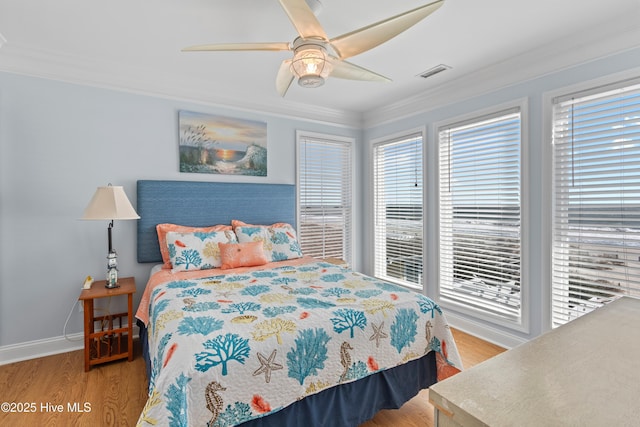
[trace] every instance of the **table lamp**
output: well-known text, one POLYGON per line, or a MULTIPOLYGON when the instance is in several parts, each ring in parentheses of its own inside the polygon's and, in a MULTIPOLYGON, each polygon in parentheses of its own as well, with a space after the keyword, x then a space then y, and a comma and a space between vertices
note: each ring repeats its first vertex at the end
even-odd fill
POLYGON ((105 288, 114 288, 118 287, 117 264, 117 255, 112 245, 112 229, 114 224, 114 220, 126 220, 139 219, 140 217, 133 208, 124 191, 122 186, 113 186, 110 184, 105 187, 98 187, 89 204, 85 210, 82 219, 87 220, 105 220, 110 221, 108 228, 107 278, 105 288))

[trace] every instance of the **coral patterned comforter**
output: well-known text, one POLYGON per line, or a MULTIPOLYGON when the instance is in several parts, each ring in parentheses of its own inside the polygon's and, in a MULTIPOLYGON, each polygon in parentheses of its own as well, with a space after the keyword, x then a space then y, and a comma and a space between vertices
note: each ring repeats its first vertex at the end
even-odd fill
POLYGON ((165 274, 162 281, 151 279, 136 317, 147 322, 152 373, 149 382, 149 397, 137 425, 195 425, 230 426, 277 411, 306 396, 416 359, 431 351, 436 351, 439 380, 456 372, 462 367, 450 330, 439 306, 425 296, 398 286, 325 262, 307 260, 298 264, 272 263, 278 267, 232 270, 232 274, 218 274, 221 270, 210 270, 205 278, 203 273, 165 274))

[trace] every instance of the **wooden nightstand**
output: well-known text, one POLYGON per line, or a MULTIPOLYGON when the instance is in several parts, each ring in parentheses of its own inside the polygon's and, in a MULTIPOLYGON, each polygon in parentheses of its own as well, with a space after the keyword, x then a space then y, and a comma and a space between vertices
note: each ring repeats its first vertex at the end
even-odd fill
POLYGON ((118 279, 119 287, 111 289, 105 288, 105 280, 94 282, 90 289, 83 289, 78 299, 84 303, 84 344, 85 372, 90 370, 90 366, 120 359, 128 358, 129 362, 133 360, 133 295, 136 291, 135 279, 131 277, 118 279), (108 314, 100 316, 95 316, 94 309, 94 299, 117 296, 127 295, 128 303, 128 309, 127 313, 108 314), (123 318, 127 320, 123 327, 123 318), (97 328, 95 322, 100 322, 97 328))

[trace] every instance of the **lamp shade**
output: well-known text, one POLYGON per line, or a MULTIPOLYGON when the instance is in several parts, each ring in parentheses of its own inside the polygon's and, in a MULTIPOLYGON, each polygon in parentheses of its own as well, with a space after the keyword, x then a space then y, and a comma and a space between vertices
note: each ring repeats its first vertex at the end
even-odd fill
POLYGON ((140 217, 135 211, 127 197, 122 186, 110 186, 98 187, 93 197, 84 212, 82 219, 89 220, 126 220, 139 219, 140 217))

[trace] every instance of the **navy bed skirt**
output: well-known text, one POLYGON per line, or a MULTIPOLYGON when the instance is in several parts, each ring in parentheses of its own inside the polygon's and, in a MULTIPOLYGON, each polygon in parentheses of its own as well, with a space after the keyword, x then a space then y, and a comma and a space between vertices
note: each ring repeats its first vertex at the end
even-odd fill
MULTIPOLYGON (((435 352, 432 351, 421 358, 393 368, 370 375, 357 381, 330 388, 294 403, 275 413, 240 424, 243 427, 297 427, 301 426, 316 427, 354 427, 370 419, 381 409, 396 409, 415 396, 420 391, 437 382, 435 352)), ((148 380, 150 376, 150 363, 146 327, 138 320, 143 355, 145 359, 148 380)))

